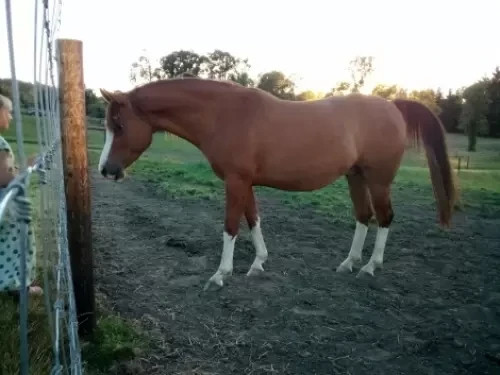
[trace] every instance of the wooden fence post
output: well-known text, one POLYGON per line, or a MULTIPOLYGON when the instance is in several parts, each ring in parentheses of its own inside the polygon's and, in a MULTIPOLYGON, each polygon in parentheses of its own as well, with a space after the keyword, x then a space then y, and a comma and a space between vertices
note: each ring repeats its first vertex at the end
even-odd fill
POLYGON ((83 76, 82 42, 77 40, 59 39, 57 43, 59 71, 61 122, 61 134, 65 191, 67 204, 68 238, 74 289, 80 334, 85 335, 92 333, 95 326, 95 301, 93 277, 93 265, 91 219, 91 205, 88 166, 84 81, 83 76))

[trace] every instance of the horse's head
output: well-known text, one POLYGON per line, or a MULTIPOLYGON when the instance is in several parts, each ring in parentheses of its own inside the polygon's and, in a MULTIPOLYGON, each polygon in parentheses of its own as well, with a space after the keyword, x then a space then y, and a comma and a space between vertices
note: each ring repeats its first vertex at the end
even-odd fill
POLYGON ((138 116, 131 103, 127 94, 120 92, 111 93, 101 88, 101 93, 105 101, 108 103, 106 117, 106 134, 105 143, 100 157, 99 166, 99 172, 105 177, 109 176, 117 180, 124 178, 124 170, 134 162, 151 144, 153 131, 151 126, 138 116))

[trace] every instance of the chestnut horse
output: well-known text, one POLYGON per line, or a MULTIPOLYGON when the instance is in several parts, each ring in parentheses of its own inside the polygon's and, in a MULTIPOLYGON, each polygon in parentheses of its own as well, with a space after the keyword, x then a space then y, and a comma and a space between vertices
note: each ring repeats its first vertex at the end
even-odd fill
POLYGON ((410 100, 387 100, 379 97, 356 94, 313 101, 301 102, 281 100, 259 89, 247 88, 234 83, 193 78, 181 78, 149 83, 125 93, 100 90, 107 103, 106 138, 99 164, 100 173, 118 180, 124 177, 124 169, 131 165, 151 144, 153 133, 167 131, 187 140, 201 151, 209 162, 214 173, 224 182, 226 206, 221 259, 218 269, 204 287, 214 284, 222 287, 224 278, 232 274, 234 248, 242 215, 246 216, 256 254, 247 276, 262 272, 268 254, 262 233, 253 186, 265 186, 288 191, 311 191, 324 187, 342 176, 346 176, 355 213, 356 227, 348 256, 337 268, 337 272, 351 272, 354 264, 360 262, 369 222, 374 212, 378 225, 376 239, 371 258, 359 271, 373 275, 376 268, 381 268, 390 224, 394 218, 389 191, 408 142, 423 140, 441 224, 449 226, 456 193, 442 125, 437 117, 424 105, 410 100))

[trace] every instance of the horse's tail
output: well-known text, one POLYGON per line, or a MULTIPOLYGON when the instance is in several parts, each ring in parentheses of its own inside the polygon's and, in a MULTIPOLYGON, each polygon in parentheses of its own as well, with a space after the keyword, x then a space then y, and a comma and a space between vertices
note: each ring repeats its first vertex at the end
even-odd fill
POLYGON ((427 107, 419 102, 410 100, 397 99, 392 101, 402 114, 407 124, 408 136, 418 146, 421 138, 424 144, 435 197, 438 206, 440 221, 441 225, 449 227, 452 214, 457 196, 457 191, 448 154, 445 138, 445 130, 439 118, 427 107))

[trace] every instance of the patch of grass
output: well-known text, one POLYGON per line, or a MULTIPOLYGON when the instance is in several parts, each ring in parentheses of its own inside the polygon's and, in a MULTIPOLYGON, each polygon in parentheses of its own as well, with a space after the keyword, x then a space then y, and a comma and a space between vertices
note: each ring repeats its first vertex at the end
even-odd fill
MULTIPOLYGON (((471 152, 467 151, 467 137, 460 134, 447 134, 447 141, 449 154, 453 167, 457 169, 458 163, 457 156, 469 156, 469 170, 500 170, 500 139, 478 137, 477 152, 471 152)), ((427 161, 422 147, 422 150, 410 149, 406 151, 403 161, 403 165, 410 166, 427 167, 427 161)), ((462 169, 465 169, 465 160, 462 158, 462 169)))
POLYGON ((82 345, 82 354, 86 366, 91 373, 96 374, 105 374, 115 363, 133 359, 147 348, 147 341, 137 330, 131 323, 117 316, 108 315, 98 320, 95 332, 92 338, 82 345))
POLYGON ((208 199, 220 197, 223 192, 223 182, 217 178, 205 162, 184 163, 172 162, 166 160, 162 161, 143 159, 134 164, 130 170, 131 173, 148 182, 154 183, 160 189, 176 196, 208 199))
MULTIPOLYGON (((36 118, 33 116, 23 115, 22 118, 24 147, 29 149, 26 153, 29 155, 34 154, 38 149, 38 145, 36 125, 36 118)), ((102 148, 104 141, 104 131, 88 130, 87 135, 87 140, 89 148, 94 149, 102 148)), ((12 148, 16 142, 16 127, 13 121, 8 130, 1 134, 10 144, 12 148)), ((89 121, 89 125, 93 126, 97 126, 97 125, 89 121)), ((99 124, 98 126, 103 126, 99 124)))
MULTIPOLYGON (((31 143, 36 144, 37 142, 36 118, 33 116, 22 115, 23 134, 23 138, 26 143, 31 143)), ((13 120, 10 125, 8 130, 1 134, 11 144, 16 141, 16 126, 13 120)))
MULTIPOLYGON (((48 374, 50 371, 52 357, 50 335, 48 323, 42 298, 30 298, 28 314, 28 324, 29 332, 28 337, 29 351, 30 373, 35 374, 48 374)), ((0 345, 0 374, 18 374, 20 371, 20 346, 19 323, 19 305, 13 298, 2 293, 0 296, 0 330, 1 334, 0 345)))

